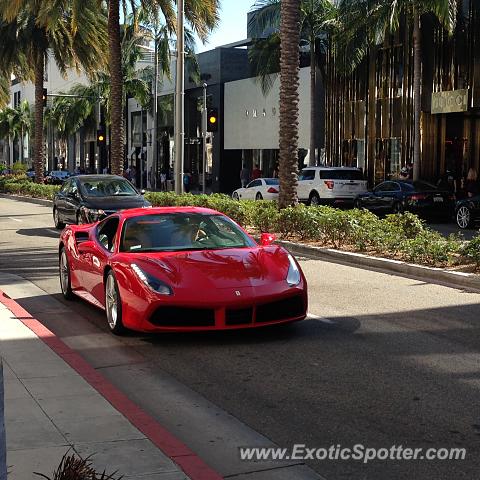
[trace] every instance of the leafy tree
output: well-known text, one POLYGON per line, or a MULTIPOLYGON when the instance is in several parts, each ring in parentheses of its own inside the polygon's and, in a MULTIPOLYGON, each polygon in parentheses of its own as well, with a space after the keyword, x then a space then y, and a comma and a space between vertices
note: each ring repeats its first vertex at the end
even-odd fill
POLYGON ((106 18, 97 0, 84 0, 80 2, 68 0, 0 0, 0 62, 2 66, 3 78, 13 72, 24 80, 34 81, 35 91, 35 117, 33 158, 37 182, 43 182, 44 168, 43 95, 45 67, 48 58, 54 60, 62 74, 66 74, 67 70, 71 68, 83 69, 87 74, 92 73, 104 60, 106 32, 106 18))

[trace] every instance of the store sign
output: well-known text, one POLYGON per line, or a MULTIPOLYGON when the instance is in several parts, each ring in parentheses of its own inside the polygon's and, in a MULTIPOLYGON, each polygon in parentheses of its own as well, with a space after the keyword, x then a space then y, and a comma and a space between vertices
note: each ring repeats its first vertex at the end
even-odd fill
POLYGON ((464 112, 468 110, 468 91, 466 88, 461 90, 457 90, 438 92, 432 93, 432 102, 431 113, 436 114, 449 113, 464 112))

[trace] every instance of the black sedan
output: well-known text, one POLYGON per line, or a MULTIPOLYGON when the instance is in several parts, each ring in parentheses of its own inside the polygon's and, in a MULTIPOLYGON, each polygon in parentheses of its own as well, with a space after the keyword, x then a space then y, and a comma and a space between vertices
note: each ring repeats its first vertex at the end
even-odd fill
POLYGON ((470 198, 466 198, 461 200, 457 202, 455 214, 455 218, 458 226, 463 229, 474 227, 475 223, 480 222, 480 194, 470 198))
POLYGON ((445 218, 450 218, 453 213, 454 207, 454 195, 446 191, 440 190, 435 186, 423 181, 399 181, 386 181, 379 184, 372 191, 357 196, 354 202, 355 208, 365 208, 379 214, 384 213, 401 213, 405 211, 409 211, 424 216, 432 216, 445 218))
POLYGON ((65 224, 79 224, 96 222, 117 211, 133 208, 151 207, 150 203, 143 198, 143 191, 139 192, 128 180, 120 176, 110 175, 80 175, 66 179, 60 191, 55 195, 53 203, 53 214, 55 226, 58 230, 64 228, 65 224))

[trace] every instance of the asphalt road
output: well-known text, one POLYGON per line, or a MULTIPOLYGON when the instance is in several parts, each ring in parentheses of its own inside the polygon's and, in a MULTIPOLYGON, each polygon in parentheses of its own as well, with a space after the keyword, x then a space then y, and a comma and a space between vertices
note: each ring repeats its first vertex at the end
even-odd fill
POLYGON ((66 302, 60 297, 57 273, 57 233, 52 227, 51 213, 48 208, 0 198, 0 288, 8 289, 15 298, 145 409, 157 417, 212 465, 231 478, 294 479, 293 471, 279 463, 263 466, 240 464, 225 447, 256 432, 280 446, 291 447, 298 442, 312 448, 334 445, 390 448, 393 444, 416 448, 465 447, 468 457, 462 461, 375 461, 365 464, 353 461, 306 461, 308 465, 326 479, 378 480, 417 479, 423 480, 478 479, 480 466, 480 294, 424 283, 416 280, 309 259, 300 259, 309 283, 310 312, 317 317, 292 326, 253 332, 182 335, 130 335, 120 340, 108 334, 103 313, 80 301, 66 302), (263 469, 265 475, 247 474, 263 469))

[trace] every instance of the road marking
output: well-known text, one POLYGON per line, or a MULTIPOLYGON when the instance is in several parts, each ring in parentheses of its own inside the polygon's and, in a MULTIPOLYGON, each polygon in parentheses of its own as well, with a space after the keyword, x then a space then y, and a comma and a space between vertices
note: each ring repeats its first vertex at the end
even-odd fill
POLYGON ((22 222, 22 220, 12 217, 7 217, 10 219, 17 222, 22 222))
POLYGON ((330 325, 334 325, 337 323, 333 321, 324 317, 322 317, 309 313, 307 313, 307 318, 311 320, 320 321, 318 322, 324 323, 330 325))

